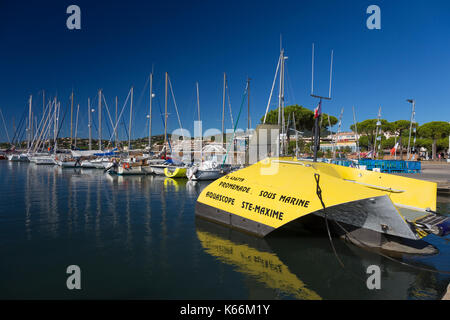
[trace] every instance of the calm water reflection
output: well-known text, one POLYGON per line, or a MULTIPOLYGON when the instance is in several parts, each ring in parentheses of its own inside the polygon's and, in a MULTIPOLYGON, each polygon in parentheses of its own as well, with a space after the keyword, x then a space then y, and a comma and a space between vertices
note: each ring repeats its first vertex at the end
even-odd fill
MULTIPOLYGON (((123 299, 137 298, 170 299, 431 299, 440 298, 449 280, 448 276, 413 270, 337 240, 335 245, 347 269, 342 269, 336 261, 326 237, 306 234, 300 237, 282 236, 260 239, 195 218, 195 202, 199 193, 207 184, 149 176, 123 177, 105 174, 100 170, 68 169, 0 161, 0 299, 32 298, 92 298, 123 299), (360 278, 366 278, 365 271, 370 264, 380 265, 382 272, 382 290, 371 292, 360 278), (66 289, 66 267, 73 264, 79 265, 82 273, 82 291, 70 291, 66 289)), ((413 257, 407 260, 431 268, 450 270, 450 253, 448 240, 430 237, 430 241, 440 249, 440 253, 432 257, 413 257)), ((439 202, 439 210, 450 213, 450 202, 443 198, 439 202)))

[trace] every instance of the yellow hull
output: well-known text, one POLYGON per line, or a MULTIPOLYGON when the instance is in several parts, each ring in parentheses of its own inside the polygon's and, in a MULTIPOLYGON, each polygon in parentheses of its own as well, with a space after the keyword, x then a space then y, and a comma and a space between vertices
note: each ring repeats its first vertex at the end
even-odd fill
POLYGON ((416 219, 427 214, 426 209, 436 210, 437 184, 404 177, 323 163, 317 163, 296 160, 290 157, 284 158, 268 158, 248 167, 229 174, 213 182, 204 189, 197 200, 197 213, 205 218, 259 235, 263 236, 300 218, 312 213, 323 214, 322 205, 317 195, 317 186, 314 174, 319 174, 323 201, 330 213, 340 221, 354 226, 411 239, 419 239, 425 235, 414 229, 403 217, 404 208, 413 211, 416 219))
POLYGON ((186 174, 187 168, 181 167, 176 167, 175 169, 167 168, 164 169, 165 176, 169 178, 187 178, 186 174))

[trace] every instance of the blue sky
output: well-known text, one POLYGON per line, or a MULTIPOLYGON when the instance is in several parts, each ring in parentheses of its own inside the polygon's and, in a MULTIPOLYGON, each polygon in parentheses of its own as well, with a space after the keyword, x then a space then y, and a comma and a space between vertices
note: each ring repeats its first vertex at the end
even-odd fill
MULTIPOLYGON (((337 116, 344 107, 344 130, 353 123, 352 106, 355 106, 357 120, 377 117, 378 107, 382 106, 382 117, 388 120, 409 119, 411 106, 405 100, 410 97, 416 100, 416 120, 421 123, 437 120, 450 121, 450 40, 450 1, 330 1, 270 0, 249 1, 188 0, 142 1, 32 1, 28 3, 0 0, 0 106, 6 118, 11 136, 13 116, 17 124, 27 104, 28 97, 31 93, 35 102, 33 107, 37 115, 42 111, 42 89, 48 96, 57 94, 64 109, 68 106, 71 89, 75 91, 75 104, 80 103, 79 135, 87 137, 87 97, 95 98, 99 88, 103 89, 108 104, 111 108, 116 94, 122 106, 131 86, 135 87, 133 137, 145 136, 147 131, 148 89, 143 89, 153 65, 155 77, 154 91, 157 97, 154 101, 153 128, 155 135, 164 131, 158 108, 164 109, 164 71, 170 75, 183 126, 193 132, 193 120, 197 118, 196 109, 195 82, 199 81, 201 116, 204 128, 221 128, 223 71, 228 75, 234 119, 238 113, 247 76, 251 78, 251 119, 254 127, 264 114, 278 59, 281 33, 287 57, 286 104, 298 104, 313 109, 318 102, 309 96, 311 85, 311 43, 316 45, 315 92, 327 95, 330 51, 334 50, 332 101, 323 103, 323 111, 337 116), (76 3, 81 9, 81 30, 67 30, 66 25, 66 7, 76 3), (381 30, 366 29, 366 9, 373 3, 381 8, 381 30)), ((179 127, 172 102, 169 106, 169 132, 179 127)), ((247 114, 245 109, 238 126, 246 128, 247 114)), ((68 116, 61 135, 69 135, 68 116)), ((109 137, 105 121, 103 130, 105 139, 109 137)), ((7 140, 1 125, 0 140, 7 140)), ((227 113, 226 124, 229 129, 231 124, 227 113)))

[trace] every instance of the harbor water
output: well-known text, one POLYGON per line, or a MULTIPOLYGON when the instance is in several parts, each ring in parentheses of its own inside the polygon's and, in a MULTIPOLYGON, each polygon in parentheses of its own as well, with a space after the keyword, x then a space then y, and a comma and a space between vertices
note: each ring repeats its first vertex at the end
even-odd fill
MULTIPOLYGON (((176 180, 157 176, 116 176, 94 169, 63 169, 59 167, 0 161, 0 299, 441 299, 450 280, 447 275, 412 268, 389 260, 338 239, 333 239, 336 250, 345 267, 340 266, 325 235, 306 233, 299 235, 284 234, 261 239, 202 220, 195 217, 195 205, 198 195, 208 182, 190 182, 185 179, 176 180), (66 283, 68 277, 67 266, 78 265, 81 271, 81 290, 68 290, 66 283), (367 268, 372 265, 379 266, 381 271, 381 288, 370 290, 367 286, 367 268)), ((427 269, 450 270, 450 241, 429 235, 427 241, 439 249, 439 253, 432 256, 407 256, 402 260, 427 269)), ((438 198, 438 213, 450 213, 449 198, 438 198)))

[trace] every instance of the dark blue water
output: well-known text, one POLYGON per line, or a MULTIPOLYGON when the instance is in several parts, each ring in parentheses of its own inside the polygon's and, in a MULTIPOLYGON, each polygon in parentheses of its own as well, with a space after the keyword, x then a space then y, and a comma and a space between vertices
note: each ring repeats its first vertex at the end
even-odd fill
MULTIPOLYGON (((183 180, 177 181, 154 176, 131 177, 112 176, 99 170, 68 169, 0 161, 0 299, 7 299, 434 299, 441 298, 450 277, 406 267, 336 239, 334 243, 346 269, 340 267, 325 236, 308 234, 301 236, 279 236, 275 238, 260 239, 195 218, 195 200, 207 183, 194 184, 183 180), (381 290, 368 290, 365 281, 367 277, 366 270, 369 265, 379 265, 381 269, 381 290), (68 290, 66 267, 77 264, 81 270, 81 290, 68 290)), ((450 242, 441 238, 429 237, 428 241, 441 250, 439 254, 429 257, 411 257, 407 261, 428 268, 450 270, 450 242)), ((450 212, 450 202, 443 197, 439 202, 439 211, 450 212)))

